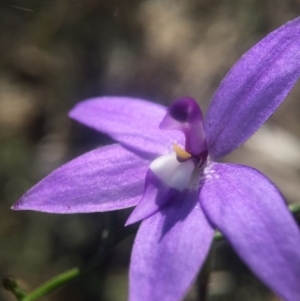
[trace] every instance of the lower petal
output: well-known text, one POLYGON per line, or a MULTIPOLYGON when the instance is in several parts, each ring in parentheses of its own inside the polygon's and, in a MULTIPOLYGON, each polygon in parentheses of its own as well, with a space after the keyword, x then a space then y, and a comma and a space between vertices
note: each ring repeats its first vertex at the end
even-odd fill
POLYGON ((139 301, 143 300, 152 301, 162 300, 167 301, 178 301, 183 297, 192 283, 204 262, 210 247, 213 235, 213 231, 202 212, 198 202, 198 191, 190 192, 186 190, 175 199, 154 215, 143 221, 136 237, 132 253, 130 271, 130 290, 129 301, 139 301))
POLYGON ((143 192, 145 177, 149 162, 142 159, 118 145, 110 145, 87 153, 73 160, 56 170, 37 184, 24 195, 12 208, 16 210, 32 210, 53 213, 78 213, 97 212, 121 209, 133 206, 137 204, 143 192))
POLYGON ((285 300, 290 301, 300 301, 300 232, 280 193, 270 181, 258 171, 249 167, 238 165, 214 163, 208 170, 200 195, 200 203, 211 222, 220 230, 233 246, 240 257, 244 260, 257 276, 275 292, 285 300))

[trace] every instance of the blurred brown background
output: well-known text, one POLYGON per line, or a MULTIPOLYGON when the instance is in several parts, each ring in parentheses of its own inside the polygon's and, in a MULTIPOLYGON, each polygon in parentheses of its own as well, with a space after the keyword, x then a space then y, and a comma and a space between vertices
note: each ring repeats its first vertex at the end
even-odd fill
MULTIPOLYGON (((11 274, 21 279, 24 286, 29 290, 58 273, 87 261, 97 250, 107 214, 98 214, 62 216, 30 212, 12 212, 9 207, 31 186, 59 165, 86 151, 108 142, 108 138, 67 119, 67 111, 80 100, 99 95, 122 95, 139 97, 166 104, 178 97, 188 95, 195 97, 204 111, 220 81, 235 61, 248 49, 269 32, 300 14, 300 0, 121 0, 77 0, 1 0, 0 5, 0 242, 0 276, 11 274)), ((276 183, 290 203, 300 202, 300 85, 298 84, 281 107, 264 127, 242 147, 225 160, 252 165, 262 171, 276 183)), ((126 301, 128 264, 133 237, 117 247, 98 270, 80 280, 67 285, 58 291, 48 296, 44 300, 126 301)), ((234 300, 250 301, 279 300, 258 281, 238 259, 225 241, 215 245, 215 259, 210 285, 209 300, 219 301, 234 300)), ((15 300, 8 292, 0 288, 0 300, 15 300)), ((198 300, 195 286, 185 300, 198 300)), ((126 216, 126 212, 117 215, 120 226, 126 216)))

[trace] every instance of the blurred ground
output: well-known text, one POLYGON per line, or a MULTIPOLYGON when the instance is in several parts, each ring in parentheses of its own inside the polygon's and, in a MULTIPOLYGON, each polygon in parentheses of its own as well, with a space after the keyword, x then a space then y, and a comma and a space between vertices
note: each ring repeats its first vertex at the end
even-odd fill
MULTIPOLYGON (((108 139, 67 119, 67 111, 81 99, 98 95, 123 95, 139 97, 166 104, 170 103, 174 98, 186 95, 194 96, 205 111, 216 87, 234 62, 250 47, 269 32, 300 14, 300 2, 296 0, 227 0, 142 0, 87 0, 83 1, 65 0, 1 0, 0 5, 0 224, 0 275, 13 274, 22 280, 26 288, 31 289, 50 277, 66 269, 84 262, 96 252, 106 218, 106 214, 59 216, 28 212, 12 212, 9 208, 17 198, 39 179, 64 162, 92 148, 107 143, 108 139)), ((266 174, 280 187, 288 202, 299 202, 300 158, 300 85, 298 84, 283 104, 261 131, 225 160, 254 166, 266 174)), ((48 296, 44 300, 100 300, 113 301, 126 300, 128 263, 132 241, 132 237, 118 246, 99 271, 48 296)), ((209 299, 214 301, 237 300, 250 301, 277 300, 243 265, 225 242, 215 245, 216 258, 212 275, 209 299)), ((10 294, 0 289, 0 300, 14 300, 10 294)), ((194 286, 186 300, 197 300, 197 288, 194 286)), ((125 218, 126 213, 121 213, 118 217, 120 225, 125 218)))

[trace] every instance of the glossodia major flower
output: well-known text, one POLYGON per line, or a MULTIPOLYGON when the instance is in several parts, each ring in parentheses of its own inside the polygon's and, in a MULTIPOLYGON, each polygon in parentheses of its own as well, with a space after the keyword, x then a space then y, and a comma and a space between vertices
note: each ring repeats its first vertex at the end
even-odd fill
POLYGON ((266 177, 253 168, 241 165, 216 163, 218 159, 228 154, 242 144, 259 128, 281 103, 296 82, 300 74, 300 19, 295 19, 268 35, 243 56, 225 77, 214 96, 204 120, 198 104, 191 98, 187 97, 176 100, 168 109, 160 105, 137 99, 122 97, 100 97, 79 103, 70 113, 70 117, 90 127, 107 134, 120 143, 103 147, 85 154, 56 170, 26 193, 12 208, 19 210, 32 210, 54 213, 87 213, 121 209, 137 205, 126 224, 142 221, 133 246, 130 269, 130 301, 178 301, 184 296, 204 262, 211 245, 214 229, 219 229, 254 273, 279 296, 288 301, 300 301, 300 232, 280 193, 266 177))

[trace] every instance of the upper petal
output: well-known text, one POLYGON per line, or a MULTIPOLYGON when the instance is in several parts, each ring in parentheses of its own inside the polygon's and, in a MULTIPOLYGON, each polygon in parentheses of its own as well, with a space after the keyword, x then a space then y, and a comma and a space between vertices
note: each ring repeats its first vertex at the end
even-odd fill
POLYGON ((264 176, 256 170, 246 166, 227 164, 214 164, 208 172, 200 196, 200 202, 209 219, 223 234, 231 243, 239 255, 262 281, 286 301, 300 301, 300 232, 281 195, 274 185, 264 176))
POLYGON ((219 158, 231 152, 247 140, 269 117, 276 109, 284 99, 296 82, 300 74, 300 17, 275 30, 271 33, 252 48, 237 62, 222 81, 213 98, 206 117, 205 124, 209 153, 215 159, 219 158))
POLYGON ((144 183, 147 169, 149 163, 118 145, 110 145, 98 149, 85 154, 73 160, 56 170, 33 187, 12 207, 16 210, 31 210, 55 213, 78 213, 97 212, 120 209, 133 206, 137 204, 143 192, 144 183))
POLYGON ((189 193, 187 191, 167 205, 163 209, 142 222, 135 240, 131 257, 130 274, 130 286, 129 301, 139 301, 143 300, 152 301, 179 301, 187 291, 204 262, 212 241, 213 231, 207 221, 198 203, 198 192, 189 193))
POLYGON ((139 99, 122 97, 100 97, 81 102, 70 111, 69 116, 74 119, 88 126, 105 133, 126 146, 134 150, 148 154, 160 155, 168 152, 175 141, 182 144, 183 140, 183 136, 180 132, 166 131, 159 130, 159 125, 166 113, 166 108, 158 104, 139 99))

